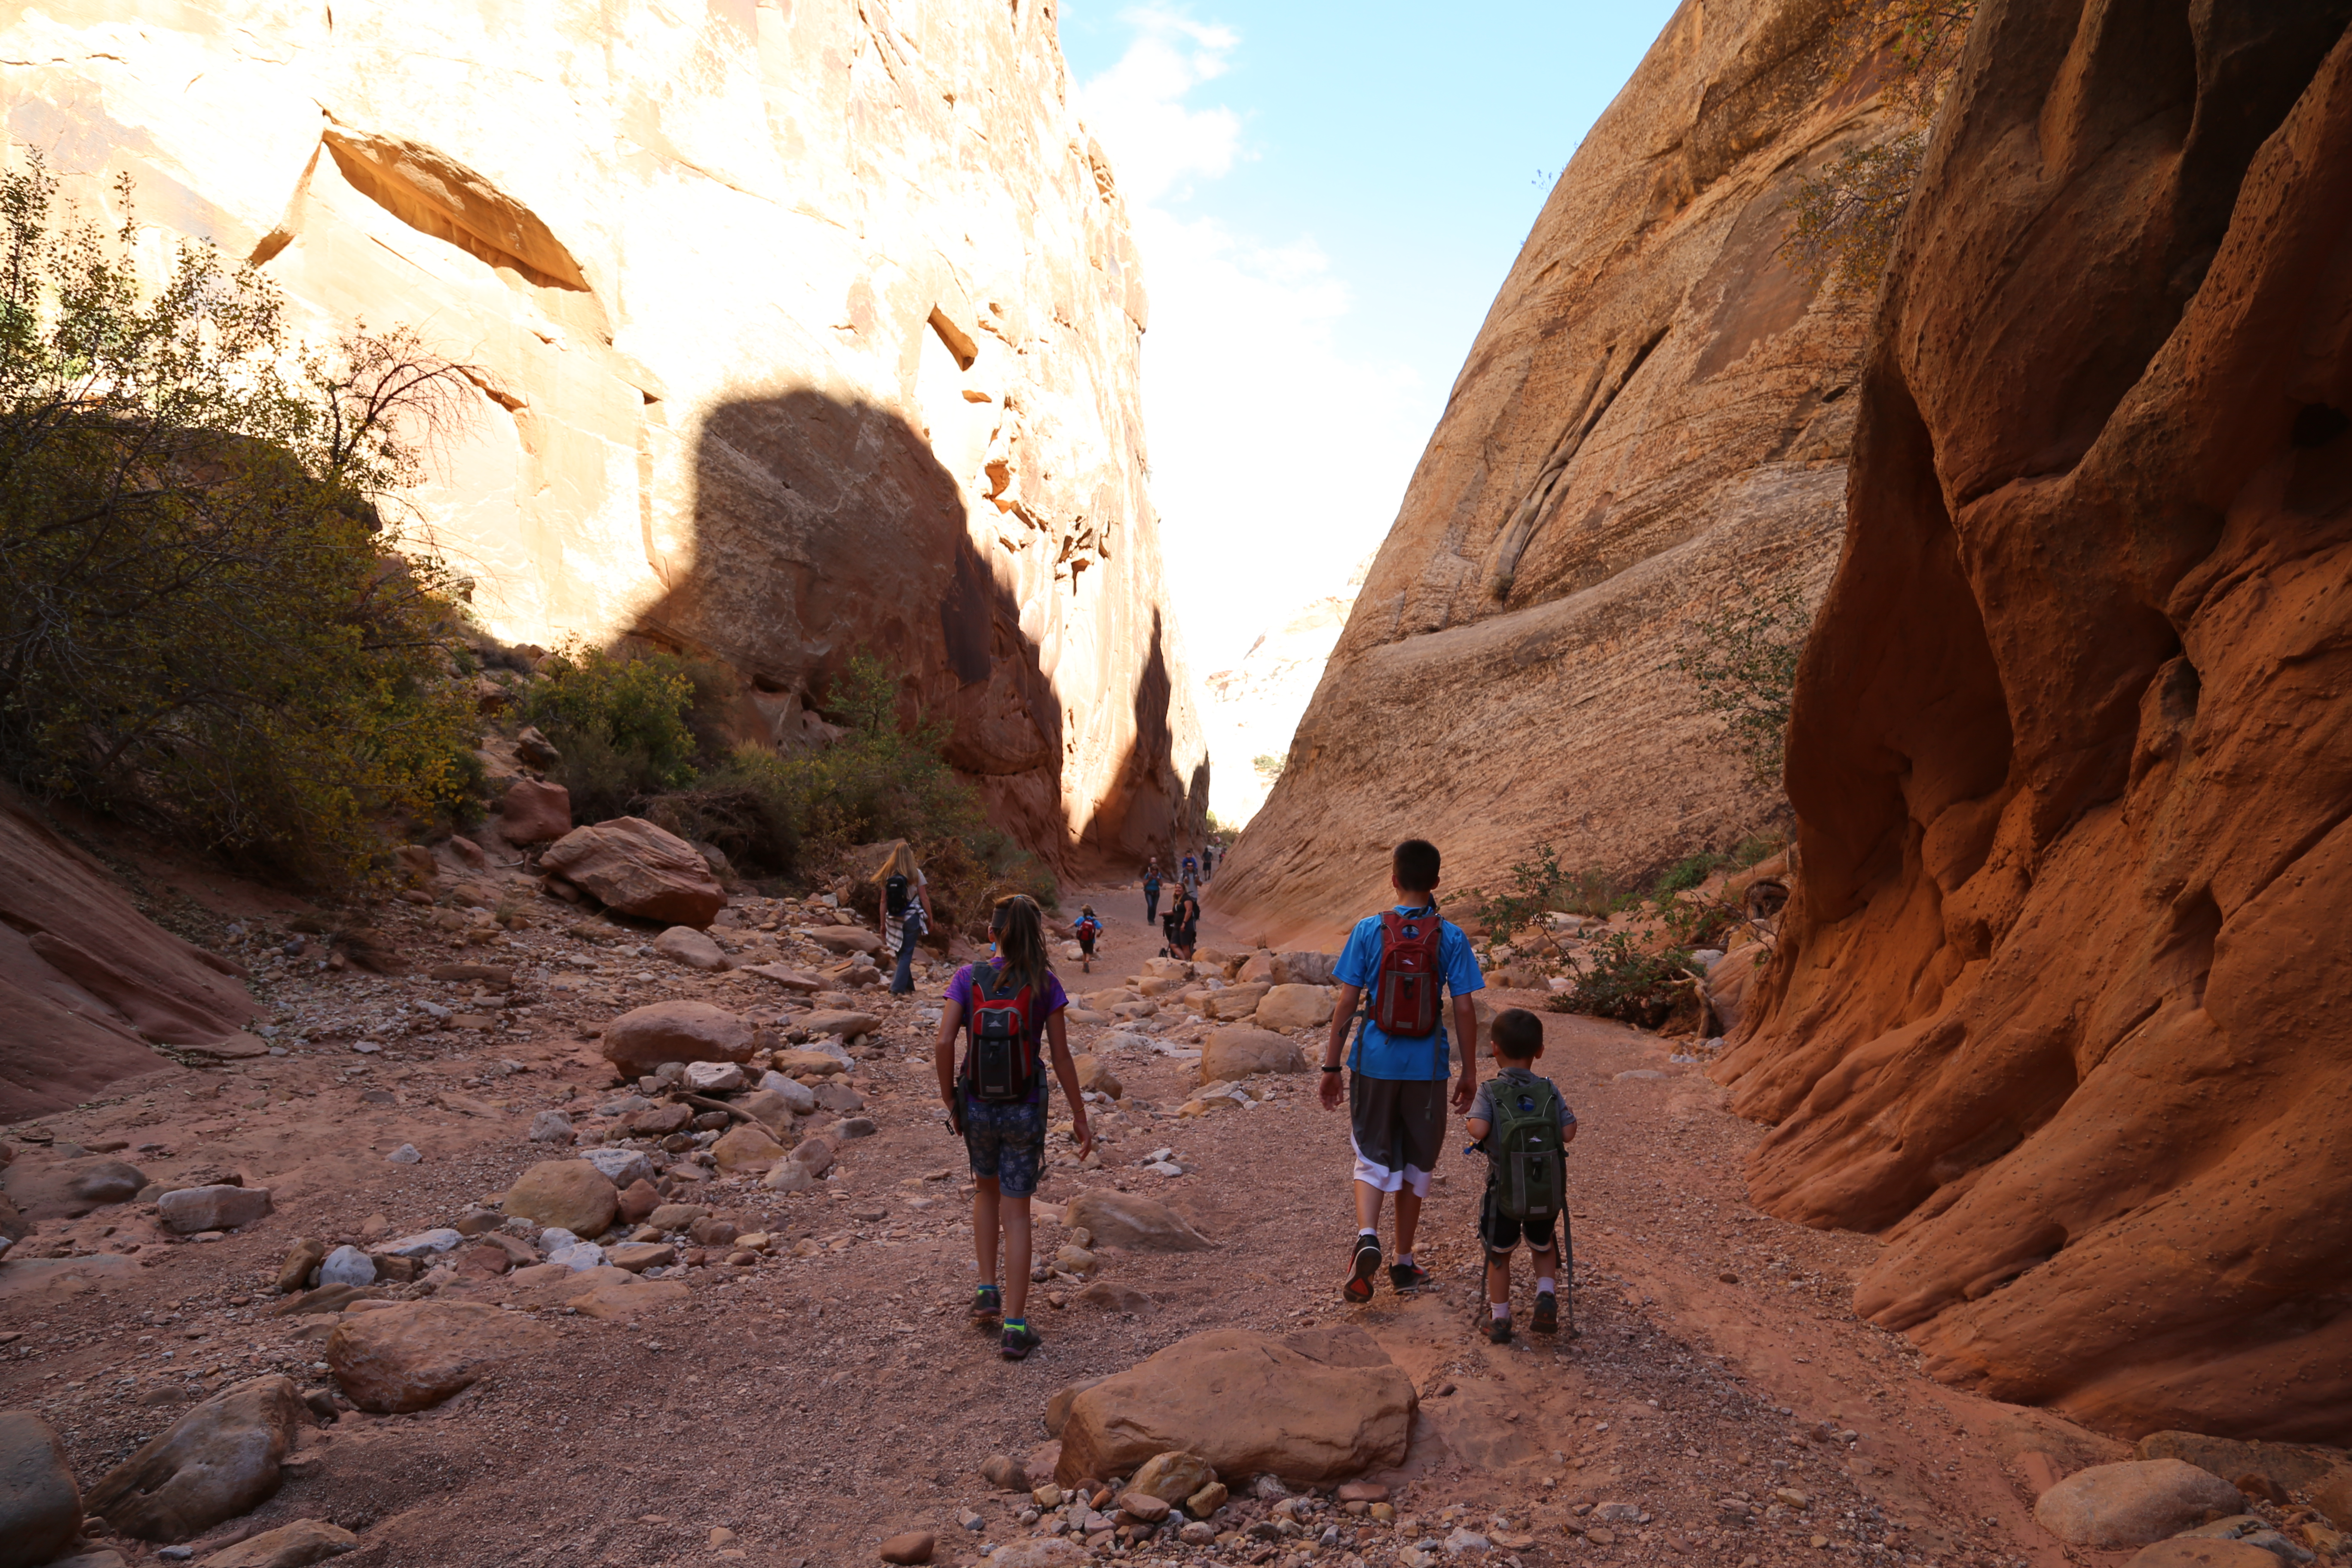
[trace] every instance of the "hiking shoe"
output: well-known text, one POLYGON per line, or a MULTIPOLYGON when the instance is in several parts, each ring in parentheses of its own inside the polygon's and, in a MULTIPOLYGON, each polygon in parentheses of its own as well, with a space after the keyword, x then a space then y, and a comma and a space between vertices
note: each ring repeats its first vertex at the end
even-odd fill
POLYGON ((1490 1342, 1496 1344, 1507 1344, 1513 1340, 1513 1325, 1509 1317, 1493 1318, 1490 1310, 1486 1331, 1490 1342))
POLYGON ((978 1287, 970 1313, 970 1322, 986 1331, 992 1331, 999 1327, 1002 1318, 1002 1299, 1000 1287, 990 1285, 978 1287))
POLYGON ((1389 1272, 1393 1290, 1399 1294, 1412 1293, 1432 1283, 1431 1275, 1416 1264, 1398 1263, 1390 1266, 1389 1272))
POLYGON ((1018 1326, 1008 1326, 1003 1329, 1000 1352, 1005 1360, 1017 1362, 1024 1359, 1042 1343, 1041 1339, 1034 1329, 1024 1323, 1018 1326))
POLYGON ((1360 1304, 1370 1302, 1374 1293, 1373 1281, 1381 1266, 1381 1253, 1379 1242, 1372 1237, 1360 1235, 1351 1245, 1351 1260, 1349 1275, 1343 1287, 1343 1294, 1348 1300, 1360 1304))
POLYGON ((1537 1294, 1534 1313, 1530 1325, 1532 1331, 1549 1335, 1556 1332, 1559 1327, 1556 1294, 1547 1291, 1537 1294))

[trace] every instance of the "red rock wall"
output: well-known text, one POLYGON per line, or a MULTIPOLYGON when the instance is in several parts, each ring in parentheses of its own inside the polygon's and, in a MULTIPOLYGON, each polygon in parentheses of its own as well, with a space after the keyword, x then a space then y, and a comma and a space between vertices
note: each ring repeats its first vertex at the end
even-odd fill
POLYGON ((2343 934, 2352 902, 2352 108, 2346 4, 1987 3, 1905 230, 1862 390, 1844 557, 1801 672, 1788 770, 1805 875, 1751 1032, 1717 1068, 1743 1112, 1775 1123, 1750 1171, 1758 1203, 1776 1215, 1881 1232, 1886 1247, 1857 1288, 1858 1310, 1921 1342, 1938 1376, 2131 1435, 2165 1427, 2342 1441, 2352 1423, 2352 966, 2343 934))

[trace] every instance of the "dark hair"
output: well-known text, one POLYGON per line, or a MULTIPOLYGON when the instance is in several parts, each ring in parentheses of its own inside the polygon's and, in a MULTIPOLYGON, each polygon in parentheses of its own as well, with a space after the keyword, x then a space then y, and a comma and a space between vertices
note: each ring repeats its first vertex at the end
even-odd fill
POLYGON ((1406 890, 1427 892, 1436 888, 1440 874, 1440 851, 1432 844, 1423 839, 1409 839, 1397 845, 1392 855, 1393 879, 1400 888, 1406 890))
POLYGON ((1050 973, 1045 949, 1042 910, 1034 900, 1024 893, 999 898, 992 909, 990 929, 998 944, 1003 973, 1031 987, 1042 989, 1050 973))
POLYGON ((1087 916, 1093 916, 1095 912, 1090 905, 1083 905, 1081 910, 1082 914, 1087 916))
POLYGON ((1541 1054, 1543 1043, 1542 1023, 1536 1015, 1525 1009, 1510 1008, 1498 1013, 1491 1021, 1490 1035, 1499 1052, 1513 1060, 1528 1060, 1541 1054))

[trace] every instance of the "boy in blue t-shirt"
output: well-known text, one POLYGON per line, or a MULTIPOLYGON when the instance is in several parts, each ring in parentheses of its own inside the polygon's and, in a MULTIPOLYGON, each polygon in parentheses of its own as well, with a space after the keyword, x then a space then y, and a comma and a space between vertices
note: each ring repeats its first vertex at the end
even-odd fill
MULTIPOLYGON (((1396 1194, 1396 1259, 1389 1270, 1394 1290, 1416 1290, 1430 1279, 1412 1257, 1414 1235, 1432 1172, 1444 1142, 1449 1069, 1448 1037, 1442 1021, 1426 1036, 1391 1036, 1376 1023, 1386 938, 1384 916, 1375 914, 1357 922, 1334 968, 1338 989, 1322 1068, 1321 1102, 1328 1110, 1339 1106, 1342 1051, 1360 997, 1366 1013, 1354 1045, 1348 1084, 1359 1235, 1351 1244, 1344 1296, 1352 1302, 1369 1301, 1381 1260, 1378 1227, 1384 1194, 1396 1194)), ((1437 973, 1452 997, 1453 1020, 1461 1043, 1460 1075, 1452 1095, 1455 1111, 1468 1111, 1475 1089, 1476 1016, 1470 994, 1485 987, 1471 942, 1460 928, 1437 917, 1433 894, 1441 872, 1439 850, 1416 838, 1395 847, 1391 882, 1403 901, 1396 906, 1400 934, 1408 939, 1426 937, 1426 921, 1438 921, 1437 973)))

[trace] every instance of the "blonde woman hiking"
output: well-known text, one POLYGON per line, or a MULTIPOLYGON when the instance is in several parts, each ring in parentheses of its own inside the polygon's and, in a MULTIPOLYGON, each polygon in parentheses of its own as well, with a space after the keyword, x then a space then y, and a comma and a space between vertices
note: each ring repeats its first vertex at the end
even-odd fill
POLYGON ((1032 1261, 1031 1200, 1040 1179, 1047 1131, 1047 1088, 1039 1046, 1049 1039, 1053 1074, 1068 1103, 1080 1159, 1092 1151, 1093 1142, 1066 1033, 1066 994, 1047 963, 1044 917, 1034 900, 1017 894, 998 900, 992 914, 994 956, 959 969, 946 994, 934 1051, 940 1094, 965 1143, 974 1180, 973 1229, 980 1279, 970 1318, 976 1326, 1002 1330, 1001 1353, 1006 1360, 1022 1361, 1040 1343, 1024 1317, 1032 1261), (959 1065, 955 1042, 968 1026, 970 1046, 959 1065), (1000 1226, 1006 1279, 1001 1289, 997 1278, 1000 1226))
POLYGON ((928 884, 919 861, 904 839, 895 841, 872 879, 881 889, 878 925, 887 953, 895 953, 897 962, 890 990, 893 994, 908 994, 914 989, 911 968, 915 945, 928 929, 928 884))

